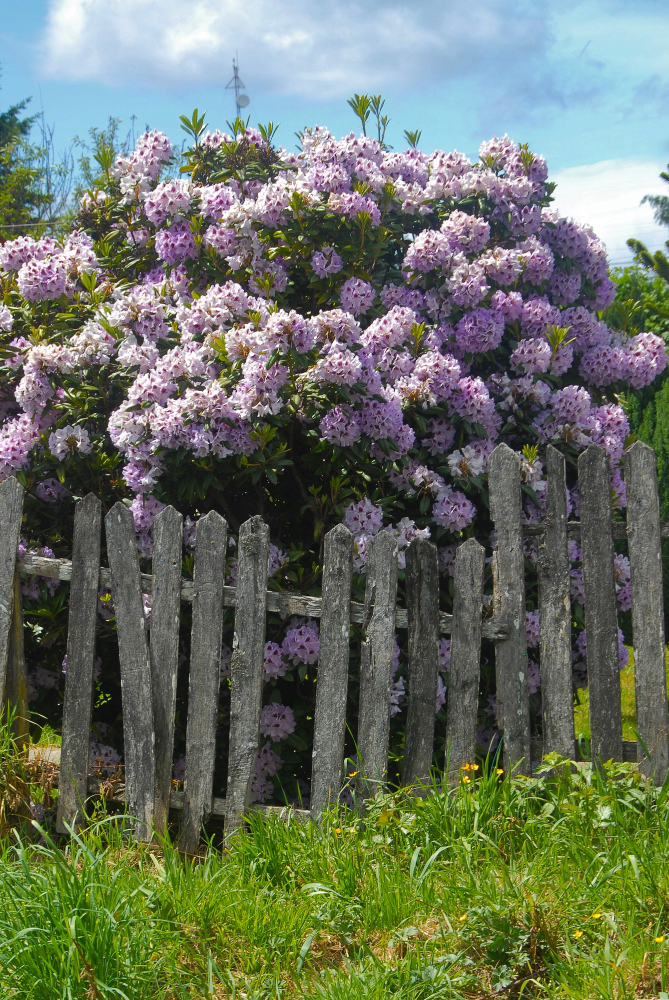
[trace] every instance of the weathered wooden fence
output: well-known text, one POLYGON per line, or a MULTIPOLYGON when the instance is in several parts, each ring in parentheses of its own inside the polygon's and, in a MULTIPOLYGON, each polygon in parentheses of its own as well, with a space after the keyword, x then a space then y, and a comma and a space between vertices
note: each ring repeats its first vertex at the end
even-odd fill
POLYGON ((198 843, 202 824, 212 812, 223 816, 227 833, 235 832, 249 808, 252 778, 259 743, 266 613, 320 618, 320 646, 313 742, 311 814, 316 819, 342 789, 351 623, 361 623, 358 794, 363 799, 383 783, 387 770, 394 630, 408 628, 408 705, 402 780, 407 786, 428 780, 433 754, 440 634, 452 636, 447 719, 446 783, 457 782, 462 764, 474 760, 482 638, 495 640, 498 714, 505 770, 530 773, 532 758, 525 621, 524 538, 537 535, 544 751, 574 757, 569 537, 580 538, 583 553, 592 759, 637 759, 643 771, 662 782, 669 762, 660 538, 669 536, 669 525, 660 523, 655 454, 638 442, 625 453, 626 521, 612 519, 609 462, 603 449, 593 444, 579 458, 581 522, 568 522, 564 458, 555 448, 548 448, 545 519, 539 524, 523 523, 520 458, 504 444, 497 447, 489 459, 490 504, 498 541, 493 556, 493 615, 483 616, 484 548, 472 537, 456 550, 453 615, 440 613, 437 550, 428 540, 415 540, 406 551, 406 608, 397 607, 397 541, 389 532, 381 532, 369 543, 364 604, 350 601, 354 538, 342 524, 326 535, 321 598, 267 591, 269 529, 258 516, 240 526, 237 587, 224 585, 227 522, 214 511, 197 521, 193 581, 182 580, 182 516, 171 507, 161 511, 154 525, 153 575, 141 574, 132 514, 119 502, 104 517, 109 568, 100 568, 102 504, 91 494, 76 505, 72 561, 17 554, 24 491, 14 478, 0 485, 0 693, 21 705, 26 701, 19 572, 71 581, 58 812, 59 829, 82 820, 87 790, 98 590, 101 585, 112 590, 118 632, 124 734, 125 796, 138 840, 165 826, 169 807, 182 809, 180 846, 191 852, 198 843), (638 743, 623 747, 613 540, 627 538, 631 572, 638 743), (229 765, 225 800, 212 798, 224 607, 235 608, 230 700, 229 765), (181 601, 193 603, 184 792, 171 790, 181 601), (152 593, 152 628, 146 628, 142 593, 152 593))

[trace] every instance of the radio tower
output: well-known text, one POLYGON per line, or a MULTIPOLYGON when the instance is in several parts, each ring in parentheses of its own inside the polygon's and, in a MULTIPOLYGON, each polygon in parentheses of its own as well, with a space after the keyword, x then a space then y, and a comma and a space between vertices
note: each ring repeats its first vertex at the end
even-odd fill
POLYGON ((230 89, 235 91, 236 113, 239 118, 241 110, 247 107, 250 103, 250 99, 247 94, 243 92, 244 85, 239 75, 238 55, 232 62, 233 68, 233 76, 227 85, 225 89, 230 89))

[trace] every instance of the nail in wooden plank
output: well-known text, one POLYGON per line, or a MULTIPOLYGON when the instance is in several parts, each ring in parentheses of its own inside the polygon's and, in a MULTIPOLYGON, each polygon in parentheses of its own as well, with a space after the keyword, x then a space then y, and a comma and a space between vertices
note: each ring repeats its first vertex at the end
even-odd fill
POLYGON ((94 687, 94 674, 98 601, 98 579, 100 560, 102 509, 101 500, 89 493, 85 498, 77 503, 75 512, 67 646, 67 662, 62 725, 62 740, 57 819, 57 831, 67 833, 67 826, 80 826, 85 818, 83 807, 87 797, 91 719, 94 687))
POLYGON ((622 760, 622 729, 619 666, 618 627, 614 567, 614 551, 611 524, 611 475, 607 453, 599 445, 591 445, 579 456, 578 467, 581 507, 581 540, 582 544, 587 645, 587 663, 592 757, 593 761, 622 760))
POLYGON ((12 730, 15 739, 21 745, 25 745, 29 740, 29 719, 27 665, 25 660, 23 601, 20 576, 17 568, 14 578, 14 610, 11 629, 6 686, 6 702, 14 711, 12 730))
POLYGON ((251 787, 259 742, 260 717, 262 708, 263 675, 266 616, 266 595, 269 548, 269 530, 260 516, 253 516, 240 527, 238 550, 239 554, 233 648, 231 663, 231 690, 229 756, 225 819, 225 834, 230 837, 239 828, 250 805, 251 787))
POLYGON ((184 810, 179 838, 179 850, 192 854, 196 852, 203 824, 209 816, 213 790, 220 677, 223 616, 222 597, 227 546, 227 523, 217 512, 211 511, 197 522, 194 567, 194 588, 185 765, 184 796, 184 810))
POLYGON ((406 552, 406 567, 405 582, 408 623, 408 705, 402 779, 404 785, 429 783, 433 756, 439 660, 439 578, 437 548, 426 539, 417 538, 412 541, 406 552))
POLYGON ((316 821, 328 806, 337 802, 343 779, 343 762, 346 724, 346 709, 350 647, 350 597, 352 578, 353 536, 345 525, 339 524, 326 534, 324 541, 324 562, 322 592, 322 606, 312 761, 311 800, 311 814, 316 821))
POLYGON ((22 518, 24 489, 14 477, 9 477, 0 486, 0 705, 4 705, 6 698, 6 687, 10 640, 15 600, 14 586, 18 547, 22 518))
POLYGON ((154 522, 153 531, 154 547, 152 565, 153 576, 150 640, 151 677, 155 735, 156 789, 154 819, 156 830, 164 832, 168 817, 173 761, 176 693, 179 651, 180 598, 182 553, 183 517, 171 505, 159 512, 154 522))
POLYGON ((638 762, 643 773, 654 776, 655 783, 661 785, 666 777, 669 761, 667 702, 660 518, 656 459, 654 450, 638 440, 625 454, 625 472, 627 503, 627 529, 631 575, 637 731, 650 756, 645 755, 640 741, 638 745, 638 762))
POLYGON ((457 548, 454 573, 453 632, 452 630, 447 716, 447 748, 445 766, 448 770, 448 783, 451 787, 459 783, 462 765, 474 763, 476 744, 476 733, 480 680, 482 617, 485 560, 485 550, 474 538, 470 538, 457 548))
POLYGON ((520 471, 520 457, 505 444, 499 444, 489 458, 490 509, 497 535, 497 546, 493 560, 494 609, 496 618, 509 627, 508 637, 496 644, 496 688, 498 724, 503 736, 503 758, 506 771, 529 775, 531 770, 530 752, 529 700, 527 669, 526 617, 520 471))
POLYGON ((395 625, 395 609, 397 589, 397 560, 398 548, 396 538, 387 531, 382 531, 369 542, 367 550, 364 637, 361 647, 361 671, 357 743, 361 778, 358 787, 362 798, 372 795, 382 786, 386 776, 389 740, 393 652, 395 625))
POLYGON ((573 758, 574 741, 573 685, 572 678, 570 571, 567 528, 567 500, 564 456, 550 444, 547 450, 547 478, 545 530, 539 538, 537 567, 539 600, 541 682, 543 721, 543 753, 555 752, 567 758, 573 758))
POLYGON ((151 840, 152 834, 155 787, 155 747, 149 650, 142 594, 139 561, 133 517, 131 511, 122 502, 117 502, 105 517, 107 546, 112 578, 112 594, 116 620, 121 674, 126 798, 129 814, 133 822, 133 835, 136 840, 151 840))

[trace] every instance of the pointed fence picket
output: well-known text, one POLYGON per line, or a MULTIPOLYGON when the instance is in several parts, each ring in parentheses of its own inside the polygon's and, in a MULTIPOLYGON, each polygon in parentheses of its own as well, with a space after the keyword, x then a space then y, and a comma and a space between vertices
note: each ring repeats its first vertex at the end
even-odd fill
POLYGON ((227 837, 237 832, 250 808, 282 813, 280 807, 251 807, 251 786, 260 736, 266 613, 320 618, 321 644, 316 686, 310 815, 318 821, 325 809, 336 805, 348 776, 344 775, 348 686, 352 655, 351 624, 361 625, 360 684, 354 787, 361 803, 387 780, 394 639, 396 629, 408 629, 408 695, 402 783, 418 789, 432 778, 440 636, 452 636, 446 728, 445 782, 451 788, 475 756, 482 642, 495 643, 497 694, 503 758, 507 771, 530 774, 532 760, 551 750, 575 759, 581 751, 574 743, 569 538, 581 540, 586 600, 587 652, 593 760, 638 760, 641 771, 661 784, 669 765, 661 554, 661 539, 669 537, 669 524, 660 522, 655 456, 651 448, 637 442, 626 452, 627 519, 612 510, 608 456, 593 444, 578 458, 581 520, 568 522, 564 458, 554 447, 547 448, 547 485, 541 522, 523 523, 520 458, 503 444, 489 458, 490 504, 497 539, 493 552, 493 617, 484 600, 485 548, 472 537, 458 547, 455 561, 453 615, 440 613, 437 551, 431 542, 416 538, 406 551, 406 608, 397 607, 397 539, 382 531, 369 542, 365 603, 352 602, 353 537, 342 524, 325 537, 322 597, 267 591, 269 529, 258 516, 241 525, 236 587, 223 583, 228 525, 215 511, 197 522, 193 581, 182 580, 182 517, 169 506, 155 519, 153 575, 141 574, 131 511, 119 502, 105 515, 109 569, 100 566, 102 511, 100 501, 90 494, 76 505, 72 561, 17 553, 24 491, 14 478, 0 484, 0 688, 5 698, 25 711, 25 658, 22 651, 21 572, 70 582, 70 610, 57 825, 60 833, 83 822, 91 784, 87 780, 93 686, 98 587, 110 588, 116 618, 122 686, 126 802, 137 840, 166 829, 169 809, 181 810, 180 848, 193 853, 209 815, 224 816, 227 837), (622 744, 614 542, 626 539, 630 556, 638 742, 622 744), (525 610, 526 557, 535 543, 540 622, 543 745, 531 740, 525 610), (181 604, 193 605, 184 791, 171 787, 181 604), (224 800, 213 796, 214 772, 219 746, 219 688, 224 608, 236 609, 231 670, 227 793, 224 800), (151 628, 147 628, 143 595, 152 594, 151 628))

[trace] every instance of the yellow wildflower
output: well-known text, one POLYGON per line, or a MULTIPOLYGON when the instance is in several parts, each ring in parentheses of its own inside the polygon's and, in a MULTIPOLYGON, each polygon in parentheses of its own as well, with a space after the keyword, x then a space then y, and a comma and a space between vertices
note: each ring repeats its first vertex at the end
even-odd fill
POLYGON ((664 940, 664 934, 660 936, 654 938, 655 943, 661 944, 664 940))
POLYGON ((575 930, 573 934, 574 938, 578 939, 583 936, 583 931, 581 930, 575 930))

